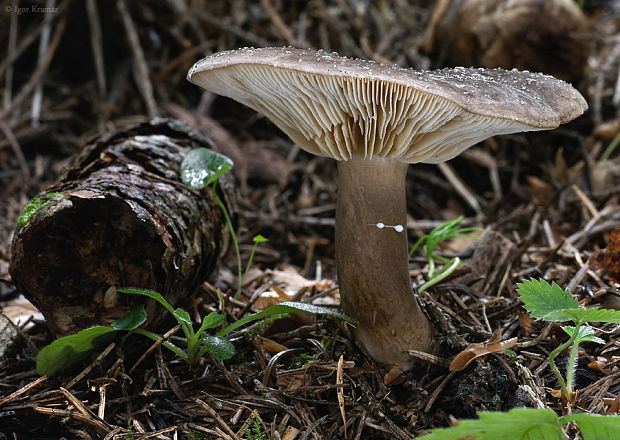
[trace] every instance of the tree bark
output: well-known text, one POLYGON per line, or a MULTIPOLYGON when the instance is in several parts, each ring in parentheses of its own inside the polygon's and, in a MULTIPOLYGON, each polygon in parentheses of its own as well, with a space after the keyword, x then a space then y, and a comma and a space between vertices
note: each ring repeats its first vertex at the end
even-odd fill
MULTIPOLYGON (((159 119, 101 137, 83 148, 57 183, 41 194, 38 209, 17 228, 13 241, 10 274, 15 285, 43 313, 51 330, 58 336, 63 336, 94 325, 107 324, 128 312, 134 306, 145 302, 145 297, 117 294, 115 287, 129 286, 157 290, 173 305, 192 295, 213 270, 217 261, 228 249, 229 236, 223 215, 211 197, 209 189, 201 192, 190 190, 180 180, 181 161, 190 150, 200 147, 213 147, 208 140, 177 121, 159 119)), ((220 196, 231 211, 234 193, 229 176, 224 176, 218 185, 220 196)), ((151 299, 146 304, 148 315, 147 326, 153 327, 160 319, 162 311, 151 299)))

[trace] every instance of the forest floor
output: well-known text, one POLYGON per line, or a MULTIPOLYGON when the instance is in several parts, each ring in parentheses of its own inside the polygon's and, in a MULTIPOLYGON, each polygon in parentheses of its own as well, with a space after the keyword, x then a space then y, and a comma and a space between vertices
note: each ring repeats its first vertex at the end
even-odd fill
MULTIPOLYGON (((619 309, 617 247, 612 232, 620 227, 620 156, 612 147, 620 141, 620 10, 619 2, 585 1, 585 9, 538 10, 541 2, 523 0, 520 11, 484 8, 475 1, 462 2, 479 8, 475 14, 426 0, 347 0, 295 2, 272 0, 118 2, 57 0, 49 13, 42 12, 45 1, 0 1, 0 307, 19 324, 23 337, 12 335, 0 355, 0 439, 56 438, 409 439, 482 411, 541 405, 562 414, 567 406, 554 390, 559 389, 547 355, 567 338, 560 325, 532 318, 523 310, 515 286, 524 279, 541 278, 569 289, 581 304, 619 309), (192 369, 166 349, 156 349, 133 371, 132 366, 149 346, 137 338, 114 342, 75 367, 53 377, 36 374, 35 352, 54 340, 41 315, 21 297, 8 274, 16 220, 29 200, 54 183, 73 155, 92 137, 159 116, 180 119, 212 140, 221 152, 233 158, 238 191, 237 230, 243 261, 248 261, 254 235, 261 234, 270 240, 259 245, 240 300, 227 302, 225 312, 232 321, 285 297, 337 309, 339 303, 334 255, 336 162, 311 155, 298 148, 265 118, 230 100, 203 92, 185 80, 188 68, 203 55, 226 49, 285 45, 320 48, 344 55, 420 69, 460 65, 497 65, 550 73, 571 82, 585 97, 591 109, 580 118, 553 131, 503 136, 484 141, 448 163, 448 173, 428 164, 411 165, 408 174, 408 231, 410 244, 443 222, 463 216, 463 226, 479 228, 478 238, 442 242, 444 255, 459 255, 464 263, 454 274, 420 295, 427 309, 439 310, 445 321, 438 338, 442 348, 435 359, 406 372, 377 364, 355 344, 350 326, 334 319, 287 320, 235 338, 236 357, 222 362, 209 357, 192 369), (450 371, 445 364, 464 349, 454 340, 470 343, 517 340, 511 350, 482 355, 461 371, 450 371), (535 20, 543 22, 524 31, 518 24, 535 20), (40 50, 40 41, 47 33, 49 42, 40 50)), ((576 374, 575 410, 614 415, 620 409, 620 338, 618 325, 596 325, 604 344, 581 344, 576 374)), ((236 291, 235 261, 231 251, 202 287, 200 300, 182 305, 198 317, 222 307, 214 286, 224 292, 236 291)), ((428 262, 419 252, 409 262, 414 287, 427 281, 428 262)), ((175 325, 168 321, 162 333, 175 325)))

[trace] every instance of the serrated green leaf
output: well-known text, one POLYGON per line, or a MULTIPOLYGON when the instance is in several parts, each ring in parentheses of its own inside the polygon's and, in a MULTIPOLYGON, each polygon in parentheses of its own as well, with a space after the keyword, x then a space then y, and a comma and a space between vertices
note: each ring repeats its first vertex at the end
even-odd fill
POLYGON ((524 308, 530 312, 534 317, 552 321, 564 321, 567 319, 548 319, 550 313, 565 309, 578 309, 578 302, 567 289, 563 289, 554 282, 550 285, 547 281, 540 279, 539 280, 531 279, 518 284, 517 290, 521 300, 524 304, 524 308))
POLYGON ((216 181, 223 175, 232 169, 233 163, 231 159, 226 156, 205 148, 200 148, 190 151, 184 159, 181 166, 181 178, 184 183, 193 189, 201 189, 216 181))
POLYGON ((75 334, 60 338, 43 348, 38 354, 36 358, 36 368, 39 375, 53 375, 69 367, 83 359, 92 351, 108 342, 116 331, 114 328, 107 326, 97 326, 85 329, 75 334))
POLYGON ((143 305, 139 305, 126 314, 122 317, 112 322, 110 326, 116 330, 124 330, 128 331, 133 330, 137 328, 145 322, 147 317, 147 313, 143 305))
MULTIPOLYGON (((579 329, 578 334, 573 343, 590 342, 594 342, 600 344, 604 344, 605 342, 604 340, 598 337, 594 336, 595 331, 592 327, 586 326, 581 326, 579 329)), ((562 329, 572 338, 575 330, 575 326, 563 326, 562 329)))
POLYGON ((218 360, 223 360, 230 359, 234 355, 235 351, 233 344, 227 339, 222 337, 203 334, 202 337, 203 344, 206 346, 208 351, 218 360))
POLYGON ((570 308, 553 311, 542 317, 544 320, 558 322, 564 321, 589 322, 620 323, 620 311, 608 309, 588 308, 582 308, 570 308))
POLYGON ((327 308, 304 303, 292 302, 282 302, 282 303, 271 306, 261 311, 243 318, 231 324, 218 332, 218 336, 223 336, 240 327, 250 322, 270 317, 275 315, 279 315, 289 313, 308 313, 333 317, 343 320, 357 326, 357 321, 345 315, 327 308))
POLYGON ((431 434, 421 437, 430 440, 497 440, 501 439, 520 440, 565 440, 557 415, 552 410, 546 409, 518 408, 505 413, 499 412, 480 412, 478 420, 462 420, 454 427, 431 430, 431 434))
POLYGON ((566 423, 571 421, 575 422, 581 431, 583 440, 612 440, 620 438, 620 416, 614 415, 599 415, 584 413, 566 415, 560 418, 560 423, 566 423))

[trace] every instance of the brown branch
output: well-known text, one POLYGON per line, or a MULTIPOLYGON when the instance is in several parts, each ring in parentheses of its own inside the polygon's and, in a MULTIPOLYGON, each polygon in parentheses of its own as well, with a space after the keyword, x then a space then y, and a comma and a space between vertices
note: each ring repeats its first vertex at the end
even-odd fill
POLYGON ((93 54, 99 93, 101 97, 105 97, 106 85, 106 80, 104 66, 103 48, 101 27, 97 5, 95 0, 87 0, 86 3, 89 23, 91 30, 90 37, 93 54))
POLYGON ((31 175, 27 163, 20 146, 18 141, 15 135, 8 124, 4 122, 4 120, 0 119, 0 130, 4 135, 11 146, 16 157, 18 161, 22 172, 22 176, 25 182, 29 182, 31 175))
POLYGON ((261 5, 268 15, 271 21, 282 36, 286 40, 289 45, 297 47, 299 46, 299 43, 290 30, 286 25, 274 7, 269 0, 261 0, 261 5))
POLYGON ((133 55, 134 67, 134 79, 147 108, 147 112, 150 118, 158 117, 158 111, 156 102, 154 97, 152 84, 148 73, 148 69, 144 53, 140 44, 138 34, 136 28, 130 15, 124 0, 117 0, 117 8, 122 18, 123 23, 127 36, 128 41, 133 55))
POLYGON ((5 108, 0 111, 0 120, 5 119, 11 114, 15 112, 17 108, 21 105, 40 82, 43 76, 46 72, 57 49, 66 26, 66 19, 62 19, 58 24, 56 28, 47 52, 42 62, 36 68, 27 84, 23 86, 20 91, 12 102, 10 106, 5 108))

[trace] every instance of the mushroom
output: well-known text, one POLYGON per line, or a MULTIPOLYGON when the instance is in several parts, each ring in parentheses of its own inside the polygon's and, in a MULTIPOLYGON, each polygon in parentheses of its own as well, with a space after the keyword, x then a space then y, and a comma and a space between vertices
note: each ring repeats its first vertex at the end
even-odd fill
POLYGON ((214 54, 199 61, 188 71, 188 80, 210 91, 236 100, 264 114, 299 146, 310 153, 336 159, 338 163, 338 199, 336 213, 336 257, 342 309, 360 322, 355 331, 357 339, 376 361, 408 369, 415 362, 407 350, 434 351, 433 327, 419 307, 412 291, 408 267, 406 220, 406 174, 409 163, 439 163, 449 160, 476 143, 494 135, 554 128, 579 116, 588 108, 585 100, 571 85, 547 75, 514 70, 458 68, 429 71, 419 71, 338 56, 334 53, 287 48, 244 48, 214 54))

